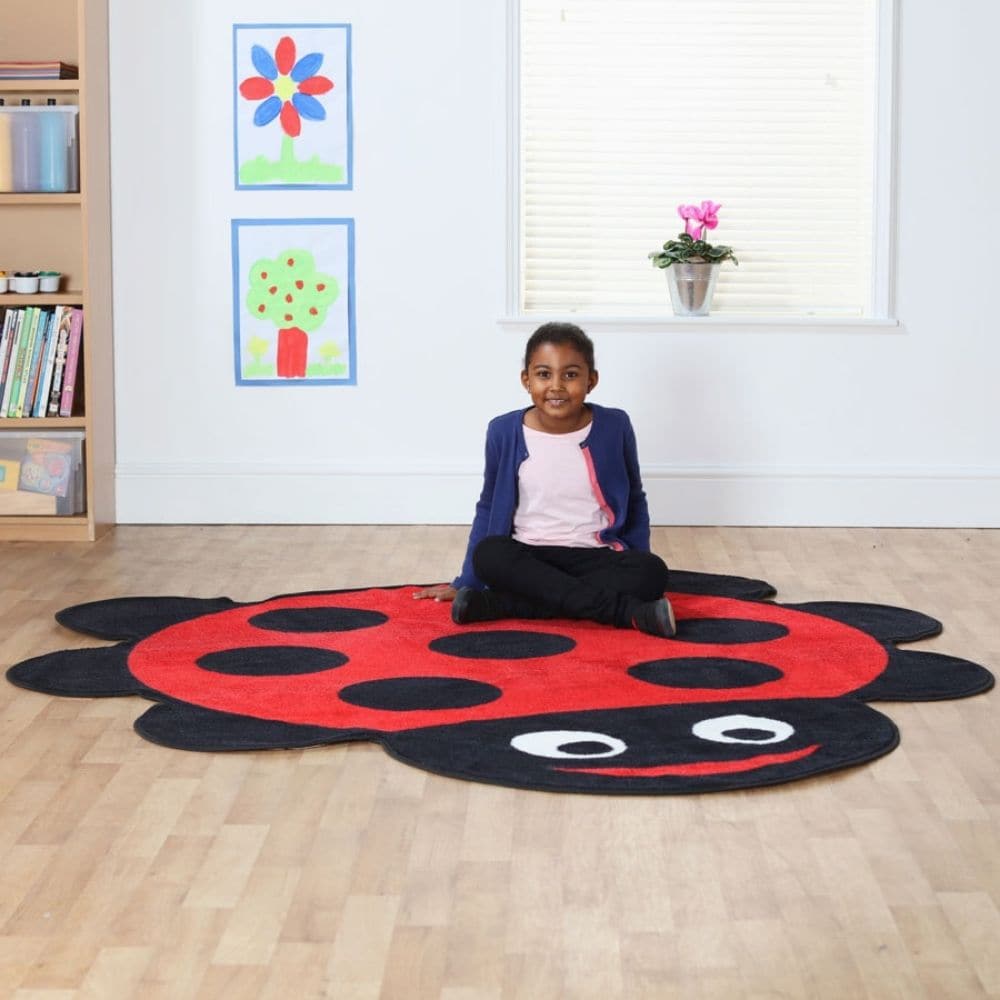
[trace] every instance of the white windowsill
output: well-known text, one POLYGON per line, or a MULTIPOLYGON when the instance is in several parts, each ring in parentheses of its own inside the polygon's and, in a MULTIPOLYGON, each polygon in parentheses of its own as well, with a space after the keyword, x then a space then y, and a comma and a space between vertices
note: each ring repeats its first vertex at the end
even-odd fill
POLYGON ((568 313, 560 315, 504 316, 496 320, 501 329, 521 334, 530 333, 542 324, 550 321, 571 322, 592 333, 687 333, 752 334, 756 333, 787 334, 899 334, 905 332, 899 320, 886 318, 788 317, 772 317, 729 315, 712 315, 701 317, 647 316, 629 317, 590 316, 568 313))

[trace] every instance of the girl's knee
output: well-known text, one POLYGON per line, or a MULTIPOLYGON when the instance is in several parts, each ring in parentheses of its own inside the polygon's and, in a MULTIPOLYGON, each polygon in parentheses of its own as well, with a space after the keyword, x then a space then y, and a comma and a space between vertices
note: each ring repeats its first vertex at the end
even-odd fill
POLYGON ((506 561, 509 557, 511 539, 507 536, 489 536, 482 539, 473 550, 472 558, 473 568, 477 576, 486 583, 493 574, 493 569, 497 564, 498 560, 506 561))
POLYGON ((650 595, 649 599, 654 599, 665 592, 668 587, 669 572, 666 564, 660 557, 652 553, 642 553, 645 557, 642 561, 640 571, 641 586, 644 593, 650 595))

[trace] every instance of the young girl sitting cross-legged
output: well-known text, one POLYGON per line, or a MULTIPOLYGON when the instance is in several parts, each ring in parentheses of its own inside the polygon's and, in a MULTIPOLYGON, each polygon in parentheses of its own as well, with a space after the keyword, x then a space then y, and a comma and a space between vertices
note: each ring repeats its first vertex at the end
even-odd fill
POLYGON ((626 412, 585 402, 598 381, 593 344, 580 328, 570 323, 547 323, 535 331, 527 343, 521 380, 533 405, 494 418, 487 428, 485 476, 461 573, 453 582, 415 591, 414 597, 452 601, 452 618, 458 625, 512 618, 582 618, 667 638, 676 634, 674 614, 665 595, 669 573, 663 560, 649 551, 649 515, 639 469, 635 436, 626 412))

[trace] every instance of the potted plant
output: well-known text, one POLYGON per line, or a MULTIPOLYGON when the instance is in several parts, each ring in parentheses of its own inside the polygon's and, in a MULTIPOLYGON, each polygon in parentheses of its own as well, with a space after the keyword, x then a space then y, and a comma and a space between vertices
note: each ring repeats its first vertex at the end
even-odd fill
POLYGON ((703 200, 700 205, 678 205, 678 213, 685 222, 685 231, 662 245, 663 249, 647 254, 654 266, 664 269, 675 315, 696 316, 708 314, 720 265, 723 261, 730 260, 739 265, 732 248, 728 246, 710 244, 704 240, 705 229, 715 229, 718 224, 717 214, 722 205, 703 200))

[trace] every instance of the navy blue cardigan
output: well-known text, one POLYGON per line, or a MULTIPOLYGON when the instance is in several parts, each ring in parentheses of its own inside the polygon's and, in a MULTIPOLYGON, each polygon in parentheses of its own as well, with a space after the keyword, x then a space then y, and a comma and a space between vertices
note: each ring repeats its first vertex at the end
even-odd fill
MULTIPOLYGON (((580 446, 587 464, 596 499, 607 517, 609 524, 600 534, 601 541, 614 548, 650 551, 650 537, 648 509, 640 475, 634 431, 626 411, 589 403, 592 416, 589 434, 580 446)), ((528 455, 523 428, 524 408, 495 417, 487 427, 483 489, 478 502, 461 573, 452 583, 457 588, 468 586, 485 590, 485 585, 476 577, 472 565, 472 552, 482 538, 495 535, 511 535, 518 496, 518 469, 528 455)))

